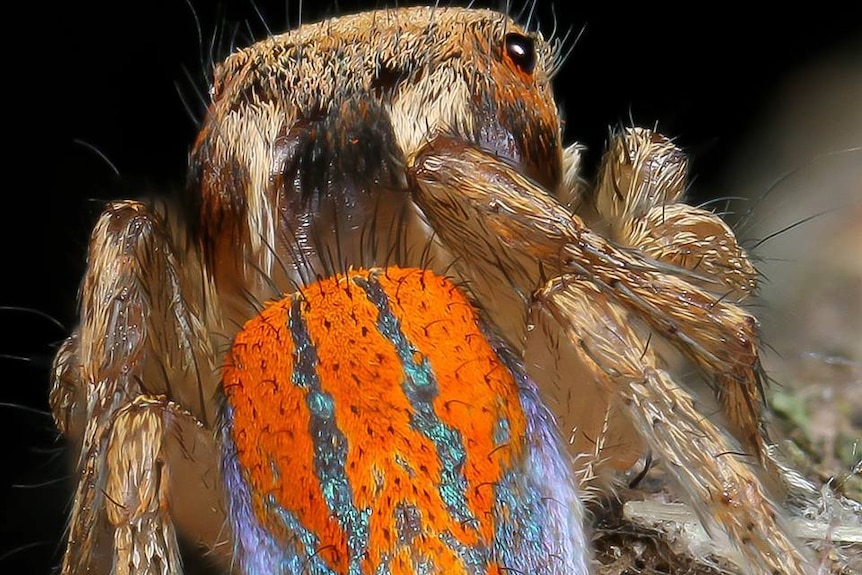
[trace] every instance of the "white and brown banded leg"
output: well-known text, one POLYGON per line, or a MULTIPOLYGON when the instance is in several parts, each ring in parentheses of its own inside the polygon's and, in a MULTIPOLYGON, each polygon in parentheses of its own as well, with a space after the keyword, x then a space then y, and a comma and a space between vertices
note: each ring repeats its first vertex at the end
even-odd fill
POLYGON ((170 475, 173 471, 169 465, 168 443, 200 426, 193 416, 162 396, 146 396, 142 395, 118 410, 110 428, 104 465, 107 473, 104 491, 106 515, 113 534, 113 572, 117 575, 158 575, 182 572, 182 564, 177 543, 177 536, 171 516, 170 475))
MULTIPOLYGON (((170 473, 169 492, 180 491, 192 486, 210 502, 202 515, 173 514, 178 525, 207 547, 215 546, 224 516, 218 480, 216 449, 210 434, 196 431, 196 420, 206 423, 214 419, 213 391, 217 383, 212 348, 195 301, 201 301, 201 295, 186 278, 197 273, 192 265, 180 270, 171 241, 166 222, 147 205, 136 202, 110 203, 99 219, 90 239, 87 270, 82 288, 80 316, 83 322, 61 347, 54 361, 54 383, 50 398, 56 422, 78 452, 78 481, 75 491, 62 573, 108 572, 116 554, 114 530, 106 515, 106 487, 120 470, 110 468, 109 438, 139 439, 127 429, 117 429, 119 413, 142 395, 162 395, 188 409, 192 415, 183 426, 192 432, 171 434, 167 442, 169 457, 162 447, 161 456, 164 461, 176 459, 179 473, 170 473), (191 450, 174 446, 179 437, 186 437, 191 450)), ((173 549, 165 552, 164 565, 173 565, 176 539, 165 544, 173 549)))
MULTIPOLYGON (((603 159, 593 198, 597 214, 607 223, 612 239, 622 245, 635 248, 652 258, 693 272, 686 279, 724 302, 743 303, 756 292, 758 273, 727 223, 713 212, 683 203, 686 183, 687 158, 668 138, 649 130, 629 127, 616 135, 603 159)), ((800 502, 819 498, 818 488, 784 463, 777 447, 769 442, 767 433, 759 419, 760 407, 764 400, 756 380, 740 385, 734 381, 724 381, 719 377, 713 382, 723 409, 737 439, 765 465, 774 484, 793 501, 800 502)))
MULTIPOLYGON (((751 296, 757 288, 757 272, 728 225, 714 213, 683 203, 687 176, 687 160, 685 154, 666 137, 646 129, 628 128, 615 135, 603 159, 593 196, 596 211, 610 231, 610 238, 619 244, 637 249, 645 255, 690 273, 678 272, 690 283, 715 296, 717 300, 739 303, 751 296)), ((738 377, 719 372, 714 382, 719 398, 737 437, 760 458, 764 458, 766 450, 760 420, 761 390, 757 379, 738 377)))
POLYGON ((535 322, 553 321, 559 324, 579 353, 581 361, 591 369, 594 379, 632 420, 653 452, 665 462, 668 470, 688 495, 710 536, 725 541, 725 549, 738 548, 739 556, 731 559, 748 574, 799 574, 812 572, 812 563, 800 544, 791 537, 781 509, 772 499, 755 470, 759 461, 742 452, 738 443, 697 410, 695 398, 670 377, 651 348, 648 330, 639 330, 631 313, 587 279, 565 277, 553 280, 537 295, 534 313, 548 316, 544 318, 533 317, 535 322))
MULTIPOLYGON (((460 267, 483 302, 484 277, 503 277, 521 294, 531 294, 546 278, 571 273, 586 276, 606 289, 715 380, 731 420, 738 423, 744 444, 760 446, 760 394, 761 372, 758 347, 759 337, 757 320, 740 307, 698 285, 708 278, 678 265, 655 259, 636 250, 624 249, 586 227, 580 217, 573 215, 546 191, 489 154, 440 137, 412 161, 417 190, 414 197, 444 244, 460 258, 460 267)), ((488 289, 500 288, 500 281, 488 289)))
POLYGON ((692 272, 687 279, 703 288, 720 294, 729 301, 740 302, 751 296, 757 287, 757 272, 726 222, 713 212, 683 203, 687 181, 687 159, 684 153, 666 137, 646 129, 628 128, 616 135, 603 158, 593 195, 596 211, 610 229, 610 239, 622 245, 636 248, 650 257, 692 272))
MULTIPOLYGON (((643 326, 643 333, 659 335, 716 380, 719 389, 727 388, 743 401, 730 403, 740 413, 729 416, 732 421, 752 422, 741 435, 746 443, 760 444, 760 371, 757 322, 748 312, 699 286, 700 276, 688 269, 657 260, 635 250, 623 248, 587 228, 579 217, 570 213, 546 191, 489 154, 440 137, 412 159, 412 175, 416 190, 414 197, 443 243, 458 257, 462 272, 471 280, 471 289, 481 289, 481 275, 502 274, 519 293, 532 293, 542 282, 540 271, 551 277, 579 278, 592 285, 591 292, 602 294, 598 306, 622 306, 628 322, 643 326)), ((721 527, 729 537, 745 537, 752 524, 774 526, 773 545, 749 544, 745 538, 737 542, 751 565, 764 566, 780 555, 801 566, 806 561, 780 521, 776 520, 777 508, 768 501, 755 474, 736 465, 725 472, 741 474, 730 482, 743 487, 756 486, 752 499, 733 499, 753 505, 740 516, 755 518, 753 523, 744 520, 743 528, 720 507, 713 508, 713 498, 693 499, 691 504, 721 527), (776 549, 782 550, 776 555, 758 556, 776 549)), ((724 467, 704 469, 704 480, 710 493, 725 492, 724 467)), ((692 497, 699 493, 701 482, 695 474, 676 476, 692 497)), ((701 416, 688 420, 698 431, 698 421, 713 442, 720 434, 714 424, 701 416)), ((560 356, 581 355, 576 339, 569 337, 558 346, 560 356)), ((647 348, 648 334, 642 340, 634 336, 624 343, 636 344, 634 348, 620 351, 639 354, 647 348)), ((578 299, 582 289, 575 280, 560 283, 557 291, 575 290, 571 298, 578 299)), ((651 444, 650 429, 633 418, 643 440, 651 444)), ((613 402, 618 387, 602 385, 606 399, 613 402)), ((667 385, 663 380, 646 379, 646 384, 667 385)), ((665 415, 672 428, 673 410, 665 415)), ((690 430, 675 439, 683 441, 690 430)), ((672 407, 662 402, 660 409, 672 407)))

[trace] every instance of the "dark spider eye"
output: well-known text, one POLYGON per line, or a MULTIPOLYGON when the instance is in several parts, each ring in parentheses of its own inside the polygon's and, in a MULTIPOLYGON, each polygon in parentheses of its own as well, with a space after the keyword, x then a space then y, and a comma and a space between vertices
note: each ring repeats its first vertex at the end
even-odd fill
POLYGON ((537 61, 537 57, 535 49, 534 40, 527 36, 517 33, 508 33, 505 38, 505 47, 507 55, 516 66, 524 73, 531 74, 535 68, 537 61))

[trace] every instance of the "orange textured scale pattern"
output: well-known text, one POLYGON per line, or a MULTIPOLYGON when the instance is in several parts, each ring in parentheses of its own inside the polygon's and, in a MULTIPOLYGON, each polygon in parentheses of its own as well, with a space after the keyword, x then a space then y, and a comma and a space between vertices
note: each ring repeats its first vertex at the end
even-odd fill
POLYGON ((525 537, 538 552, 549 553, 540 540, 552 532, 542 525, 541 492, 519 470, 529 464, 527 415, 524 409, 524 384, 488 339, 471 304, 454 284, 423 269, 359 270, 322 280, 283 300, 270 304, 237 334, 224 368, 223 387, 227 400, 222 430, 227 448, 224 463, 231 517, 244 569, 250 573, 499 573, 509 560, 497 546, 524 526, 537 528, 538 539, 525 537))

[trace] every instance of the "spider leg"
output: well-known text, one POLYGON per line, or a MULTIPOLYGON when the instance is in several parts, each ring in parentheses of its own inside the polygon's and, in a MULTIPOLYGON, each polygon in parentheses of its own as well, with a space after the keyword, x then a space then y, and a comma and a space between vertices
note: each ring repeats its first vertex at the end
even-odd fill
MULTIPOLYGON (((668 139, 647 129, 629 128, 616 135, 604 157, 594 192, 595 210, 611 229, 611 238, 623 245, 632 247, 657 260, 693 272, 684 278, 720 300, 733 303, 743 302, 757 290, 757 272, 729 226, 717 215, 707 210, 681 203, 685 189, 686 156, 668 139)), ((782 489, 801 500, 817 495, 817 488, 783 463, 775 446, 768 443, 768 435, 755 415, 763 398, 761 388, 718 377, 715 390, 735 435, 749 449, 755 450, 782 489)))
MULTIPOLYGON (((172 242, 182 237, 158 211, 137 201, 110 204, 100 217, 91 236, 87 270, 81 292, 81 324, 59 350, 54 366, 54 384, 50 398, 57 426, 78 446, 78 480, 72 507, 68 540, 61 570, 63 574, 105 569, 105 562, 122 551, 113 541, 121 533, 113 527, 126 524, 124 519, 107 515, 109 484, 122 498, 112 501, 130 512, 127 501, 143 501, 154 495, 132 477, 151 470, 134 469, 125 442, 141 447, 160 433, 129 411, 139 396, 163 395, 190 410, 189 420, 211 425, 215 417, 214 391, 218 381, 211 338, 204 325, 217 325, 215 306, 202 310, 192 302, 202 302, 206 282, 188 282, 200 268, 188 256, 181 267, 177 254, 183 247, 172 242), (142 489, 135 497, 128 489, 142 489), (132 475, 122 478, 123 469, 132 475)), ((174 521, 210 547, 216 543, 224 512, 218 488, 215 447, 210 433, 192 431, 190 435, 171 424, 160 436, 169 449, 148 447, 136 455, 176 462, 177 473, 169 473, 168 491, 191 484, 208 504, 200 508, 208 512, 174 516, 174 521)), ((167 527, 163 547, 151 550, 165 566, 174 564, 177 542, 167 527)), ((160 490, 159 505, 173 514, 160 490)), ((195 429, 197 425, 181 424, 182 429, 195 429)))
POLYGON ((659 359, 652 350, 647 336, 632 327, 630 313, 589 280, 570 276, 552 280, 537 296, 536 313, 546 313, 562 326, 585 365, 590 366, 596 382, 628 413, 653 451, 665 461, 670 472, 687 492, 706 528, 713 537, 728 536, 742 555, 734 560, 749 573, 809 573, 812 567, 807 554, 790 538, 780 510, 767 493, 751 465, 736 443, 696 409, 695 399, 659 367, 659 359))
MULTIPOLYGON (((482 302, 484 292, 508 282, 519 294, 531 294, 545 278, 567 273, 584 274, 614 293, 618 300, 633 308, 657 331, 708 373, 714 374, 717 388, 724 390, 730 419, 738 424, 743 443, 753 449, 761 444, 760 415, 760 370, 757 321, 752 315, 696 285, 697 273, 647 257, 634 250, 624 249, 586 227, 580 218, 571 214, 544 190, 485 152, 439 137, 412 161, 416 187, 415 200, 444 244, 460 258, 461 268, 482 302)), ((495 309, 488 312, 494 320, 495 309)))
POLYGON ((169 470, 166 464, 165 445, 170 438, 166 428, 171 417, 191 417, 161 396, 141 396, 118 410, 110 428, 104 465, 107 472, 104 490, 106 514, 113 533, 114 548, 113 571, 116 575, 180 573, 182 569, 176 534, 168 503, 169 470))
MULTIPOLYGON (((757 322, 750 314, 697 285, 695 272, 644 256, 638 251, 621 247, 591 230, 539 186, 489 154, 443 137, 430 142, 410 163, 415 192, 414 198, 442 242, 457 256, 474 290, 482 285, 474 277, 504 277, 518 292, 532 294, 540 285, 543 273, 588 282, 600 305, 622 306, 627 312, 626 322, 641 325, 644 341, 630 340, 634 347, 618 346, 626 353, 644 354, 650 333, 658 334, 715 379, 719 388, 730 390, 730 420, 740 422, 742 444, 760 457, 760 371, 757 322)), ((715 520, 730 537, 745 537, 757 524, 771 525, 776 532, 769 532, 776 548, 802 566, 806 563, 782 524, 755 474, 738 464, 728 470, 705 469, 703 479, 697 479, 700 468, 689 467, 691 475, 677 475, 692 496, 702 495, 701 483, 711 492, 726 493, 724 476, 731 477, 731 487, 753 491, 752 496, 728 494, 735 506, 744 500, 747 507, 740 516, 755 519, 740 526, 727 508, 713 508, 714 496, 708 494, 699 510, 715 512, 715 520)), ((685 424, 693 427, 680 435, 672 429, 666 431, 677 444, 662 449, 670 453, 683 449, 691 431, 703 427, 712 447, 733 445, 701 414, 691 413, 685 424)), ((737 540, 754 565, 765 565, 775 558, 757 558, 758 549, 768 553, 773 544, 760 540, 752 545, 744 539, 737 540)), ((582 355, 575 337, 558 345, 560 356, 582 355)), ((610 402, 619 392, 617 387, 601 384, 602 398, 610 402)), ((653 443, 651 427, 635 422, 642 438, 653 443)), ((583 289, 575 280, 560 283, 559 291, 583 289)), ((583 400, 590 401, 597 396, 586 389, 583 400)), ((701 453, 724 454, 728 449, 713 449, 701 453)), ((662 390, 671 385, 662 379, 655 382, 662 390)), ((647 359, 650 369, 656 368, 652 359, 647 359)), ((493 321, 494 309, 487 310, 493 321)), ((579 363, 589 365, 582 356, 579 363)))
POLYGON ((652 258, 692 272, 686 276, 688 280, 728 301, 741 302, 757 289, 757 271, 739 244, 732 230, 719 216, 708 210, 683 203, 686 183, 687 161, 685 154, 666 137, 643 128, 627 128, 614 137, 603 159, 592 196, 596 211, 610 231, 609 236, 616 243, 637 249, 652 258))
MULTIPOLYGON (((474 290, 482 290, 482 277, 495 278, 494 288, 507 281, 521 294, 531 294, 545 278, 566 273, 585 274, 614 292, 619 300, 638 311, 656 330, 714 378, 730 420, 747 448, 762 454, 762 432, 760 427, 761 375, 758 347, 758 325, 756 319, 741 308, 697 284, 710 278, 680 266, 651 258, 638 251, 626 249, 592 231, 540 187, 487 154, 440 137, 413 160, 418 191, 415 198, 443 242, 460 257, 474 290)), ((654 162, 652 166, 654 180, 662 177, 654 162)), ((664 178, 671 183, 677 180, 676 176, 664 178)), ((480 301, 489 300, 479 291, 480 301)), ((654 193, 650 201, 659 201, 654 193)))

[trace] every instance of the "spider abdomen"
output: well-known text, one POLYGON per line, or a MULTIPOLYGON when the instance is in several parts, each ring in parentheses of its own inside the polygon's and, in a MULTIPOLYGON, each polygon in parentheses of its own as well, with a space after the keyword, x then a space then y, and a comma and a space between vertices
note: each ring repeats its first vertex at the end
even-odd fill
POLYGON ((586 573, 586 554, 575 484, 548 415, 529 382, 502 349, 489 342, 470 303, 452 282, 423 270, 391 268, 374 271, 362 270, 325 279, 286 299, 271 304, 236 336, 222 380, 227 401, 223 426, 228 504, 241 568, 247 573, 500 573, 510 568, 532 573, 586 573))

